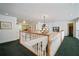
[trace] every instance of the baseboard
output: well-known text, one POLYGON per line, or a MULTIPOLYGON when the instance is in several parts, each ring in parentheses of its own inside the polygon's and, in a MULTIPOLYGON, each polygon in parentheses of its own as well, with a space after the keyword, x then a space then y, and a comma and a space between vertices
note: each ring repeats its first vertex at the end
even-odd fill
POLYGON ((1 45, 13 42, 18 41, 20 40, 18 39, 10 41, 0 43, 0 45, 1 45))

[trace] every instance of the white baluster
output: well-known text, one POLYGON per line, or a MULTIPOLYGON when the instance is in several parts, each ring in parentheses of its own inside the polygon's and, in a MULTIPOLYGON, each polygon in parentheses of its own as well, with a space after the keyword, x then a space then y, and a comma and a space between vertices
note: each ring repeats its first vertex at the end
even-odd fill
POLYGON ((41 41, 41 56, 43 56, 43 45, 41 41))
POLYGON ((37 42, 37 55, 39 55, 39 44, 37 42))
POLYGON ((39 52, 39 42, 38 45, 38 57, 40 55, 39 52))
POLYGON ((46 56, 46 47, 45 50, 45 55, 43 56, 46 56))
POLYGON ((39 44, 39 54, 41 57, 41 41, 39 44))

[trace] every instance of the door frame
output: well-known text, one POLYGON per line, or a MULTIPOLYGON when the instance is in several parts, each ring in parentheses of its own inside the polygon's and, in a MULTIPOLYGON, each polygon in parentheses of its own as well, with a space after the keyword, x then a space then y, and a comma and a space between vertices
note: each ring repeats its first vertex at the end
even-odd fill
POLYGON ((72 22, 70 22, 66 25, 68 25, 68 37, 69 35, 69 24, 73 24, 72 27, 73 25, 73 32, 72 30, 73 33, 72 38, 74 36, 74 23, 72 22))

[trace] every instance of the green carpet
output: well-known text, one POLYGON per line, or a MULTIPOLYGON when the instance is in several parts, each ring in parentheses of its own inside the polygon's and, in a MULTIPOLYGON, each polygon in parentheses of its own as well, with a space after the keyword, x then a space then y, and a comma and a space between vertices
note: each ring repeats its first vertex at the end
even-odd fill
POLYGON ((0 44, 0 56, 35 56, 35 54, 34 54, 26 48, 19 43, 19 40, 15 40, 15 41, 4 43, 0 44))
POLYGON ((67 37, 64 38, 64 40, 58 50, 56 54, 56 56, 79 56, 79 40, 76 38, 67 36, 67 37))
MULTIPOLYGON (((20 45, 18 40, 15 41, 7 43, 0 44, 0 55, 3 56, 36 56, 34 54, 24 47, 20 45)), ((71 37, 68 37, 68 36, 64 38, 64 40, 58 50, 56 54, 56 56, 79 56, 79 40, 75 38, 71 37)))

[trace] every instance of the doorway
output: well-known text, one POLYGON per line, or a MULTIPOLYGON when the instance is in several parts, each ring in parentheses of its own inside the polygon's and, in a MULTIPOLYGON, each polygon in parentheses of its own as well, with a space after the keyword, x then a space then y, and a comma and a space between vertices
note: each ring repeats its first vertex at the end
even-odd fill
POLYGON ((71 36, 73 37, 73 23, 69 23, 68 26, 69 30, 68 28, 69 36, 71 36))

